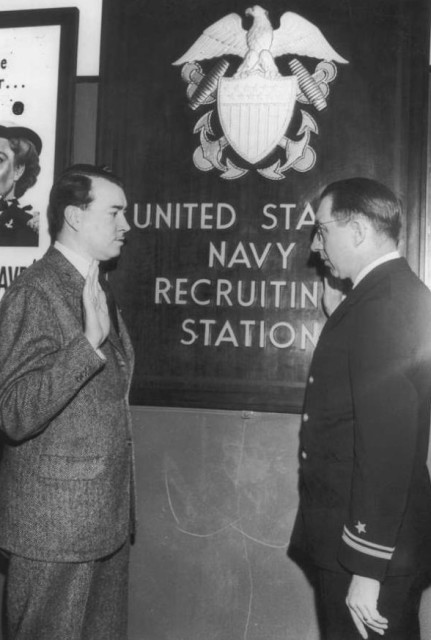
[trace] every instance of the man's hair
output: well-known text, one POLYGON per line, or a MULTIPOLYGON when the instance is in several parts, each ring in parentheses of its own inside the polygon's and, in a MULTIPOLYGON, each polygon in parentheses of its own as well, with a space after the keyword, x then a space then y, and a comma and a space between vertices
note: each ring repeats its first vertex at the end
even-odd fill
POLYGON ((350 178, 329 184, 321 194, 321 199, 329 195, 332 200, 332 215, 336 220, 347 221, 352 215, 361 214, 368 218, 377 232, 386 235, 398 243, 402 222, 402 210, 401 203, 392 191, 384 185, 374 180, 366 178, 350 178))
POLYGON ((71 205, 86 209, 93 200, 92 187, 92 182, 93 178, 102 178, 123 188, 123 184, 119 177, 114 174, 106 167, 102 167, 89 164, 75 164, 68 168, 61 174, 56 179, 50 193, 48 209, 48 219, 49 231, 52 241, 55 241, 64 224, 64 215, 66 207, 71 205))
POLYGON ((14 166, 19 167, 23 166, 24 170, 22 176, 15 182, 15 196, 19 198, 31 187, 35 184, 40 171, 39 157, 33 142, 25 138, 9 138, 8 142, 14 154, 14 166))

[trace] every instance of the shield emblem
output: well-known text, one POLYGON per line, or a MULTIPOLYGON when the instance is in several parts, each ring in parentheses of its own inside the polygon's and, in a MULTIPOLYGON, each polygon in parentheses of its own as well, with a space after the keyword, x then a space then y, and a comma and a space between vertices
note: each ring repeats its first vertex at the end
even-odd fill
POLYGON ((297 80, 295 76, 283 77, 275 79, 269 79, 256 75, 252 75, 245 78, 221 78, 218 87, 218 112, 222 128, 226 138, 234 150, 245 160, 251 164, 255 164, 267 156, 279 143, 286 131, 292 117, 297 91, 297 80))

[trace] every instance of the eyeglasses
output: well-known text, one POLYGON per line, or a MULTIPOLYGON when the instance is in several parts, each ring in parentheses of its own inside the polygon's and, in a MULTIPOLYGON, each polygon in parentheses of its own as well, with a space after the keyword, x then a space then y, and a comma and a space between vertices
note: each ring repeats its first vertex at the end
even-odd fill
POLYGON ((339 222, 337 219, 325 222, 316 222, 314 226, 315 235, 320 243, 324 241, 323 229, 326 226, 333 223, 339 222))

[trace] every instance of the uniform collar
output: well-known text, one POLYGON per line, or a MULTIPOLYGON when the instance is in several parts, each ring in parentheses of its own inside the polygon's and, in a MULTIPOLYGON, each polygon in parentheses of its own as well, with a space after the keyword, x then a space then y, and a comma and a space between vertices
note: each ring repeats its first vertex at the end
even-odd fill
POLYGON ((401 257, 398 251, 392 251, 377 259, 372 262, 362 269, 357 276, 354 281, 353 285, 353 289, 358 285, 360 281, 364 279, 366 275, 374 269, 384 263, 401 257))

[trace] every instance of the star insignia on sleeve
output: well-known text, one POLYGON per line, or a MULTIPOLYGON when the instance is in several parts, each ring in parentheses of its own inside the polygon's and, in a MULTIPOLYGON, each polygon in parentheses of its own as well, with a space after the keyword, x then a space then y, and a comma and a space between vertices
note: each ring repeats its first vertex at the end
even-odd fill
POLYGON ((366 524, 359 521, 358 521, 356 525, 354 525, 357 530, 359 534, 364 533, 366 533, 366 524))

